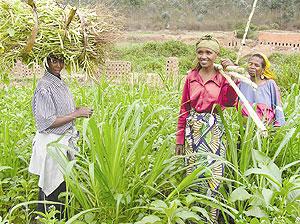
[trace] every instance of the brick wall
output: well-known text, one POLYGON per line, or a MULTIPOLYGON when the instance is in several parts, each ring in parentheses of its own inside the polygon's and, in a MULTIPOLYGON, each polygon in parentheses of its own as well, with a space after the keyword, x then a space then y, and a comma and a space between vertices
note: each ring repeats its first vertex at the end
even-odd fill
POLYGON ((299 51, 300 43, 300 33, 296 33, 288 32, 290 33, 282 32, 284 33, 278 32, 260 32, 258 36, 258 41, 260 45, 269 45, 275 47, 281 48, 283 47, 287 48, 298 49, 299 51))

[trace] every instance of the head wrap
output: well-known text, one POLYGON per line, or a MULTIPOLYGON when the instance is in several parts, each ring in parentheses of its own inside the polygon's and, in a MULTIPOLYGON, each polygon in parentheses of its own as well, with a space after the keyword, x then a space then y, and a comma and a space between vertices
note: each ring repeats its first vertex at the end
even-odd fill
POLYGON ((219 41, 211 35, 207 34, 200 38, 200 39, 196 44, 196 49, 204 47, 202 48, 208 48, 212 50, 218 54, 220 53, 220 47, 221 49, 219 41))
POLYGON ((271 64, 269 60, 265 54, 258 52, 260 53, 255 53, 254 55, 255 57, 255 54, 260 55, 263 59, 265 63, 266 66, 265 66, 263 75, 268 79, 276 79, 276 77, 274 73, 272 72, 271 68, 271 64))

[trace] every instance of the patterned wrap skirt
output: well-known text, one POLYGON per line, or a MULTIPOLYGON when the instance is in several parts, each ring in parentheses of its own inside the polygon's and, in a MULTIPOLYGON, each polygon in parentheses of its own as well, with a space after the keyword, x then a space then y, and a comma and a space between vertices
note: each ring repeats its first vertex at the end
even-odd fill
POLYGON ((199 178, 200 178, 195 187, 192 187, 192 189, 200 193, 204 193, 209 196, 213 196, 214 197, 219 187, 221 182, 218 177, 222 177, 224 174, 224 164, 221 162, 216 163, 218 157, 225 158, 226 152, 225 147, 222 141, 222 138, 224 134, 224 127, 218 114, 204 113, 199 113, 193 110, 192 110, 189 115, 187 119, 185 134, 186 144, 185 150, 186 158, 185 160, 187 168, 187 175, 191 174, 197 167, 202 166, 210 168, 212 174, 212 178, 206 178, 205 174, 200 175, 199 178), (204 178, 208 180, 204 180, 204 178))

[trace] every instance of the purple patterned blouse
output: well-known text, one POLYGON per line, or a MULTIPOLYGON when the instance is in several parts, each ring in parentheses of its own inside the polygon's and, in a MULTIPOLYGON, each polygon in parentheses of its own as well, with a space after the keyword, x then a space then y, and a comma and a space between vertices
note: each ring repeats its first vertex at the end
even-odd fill
MULTIPOLYGON (((239 85, 239 88, 251 105, 256 105, 256 111, 259 117, 266 122, 275 126, 281 126, 285 124, 285 119, 281 103, 279 88, 278 87, 274 80, 270 79, 265 82, 265 83, 258 85, 258 88, 256 90, 249 85, 241 81, 239 85)), ((240 101, 242 108, 242 114, 247 117, 249 114, 247 110, 243 105, 243 102, 240 101)))

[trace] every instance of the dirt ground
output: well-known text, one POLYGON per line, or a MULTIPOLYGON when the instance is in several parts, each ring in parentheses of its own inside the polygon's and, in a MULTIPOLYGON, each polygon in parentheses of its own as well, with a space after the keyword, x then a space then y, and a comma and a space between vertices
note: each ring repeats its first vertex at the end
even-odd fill
MULTIPOLYGON (((185 43, 191 44, 195 44, 200 37, 207 33, 211 34, 217 38, 221 42, 224 47, 232 48, 237 51, 240 47, 241 43, 241 39, 237 39, 234 32, 222 31, 207 31, 209 32, 201 31, 175 31, 165 30, 163 31, 135 31, 125 32, 120 44, 135 43, 141 43, 149 41, 159 41, 176 40, 181 41, 185 43)), ((277 31, 268 31, 258 32, 258 40, 246 40, 246 44, 242 47, 241 56, 248 54, 259 51, 269 55, 275 52, 288 53, 293 53, 297 52, 300 53, 300 31, 277 31)))
POLYGON ((205 34, 213 34, 217 39, 221 41, 225 41, 227 39, 234 37, 234 33, 233 32, 217 31, 211 32, 189 31, 176 31, 165 30, 161 31, 132 31, 124 32, 124 37, 121 41, 121 42, 136 43, 141 43, 149 41, 159 41, 176 40, 184 42, 190 44, 194 44, 199 38, 205 34))

